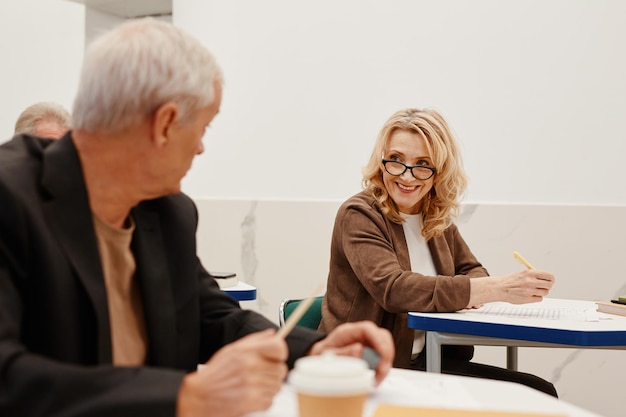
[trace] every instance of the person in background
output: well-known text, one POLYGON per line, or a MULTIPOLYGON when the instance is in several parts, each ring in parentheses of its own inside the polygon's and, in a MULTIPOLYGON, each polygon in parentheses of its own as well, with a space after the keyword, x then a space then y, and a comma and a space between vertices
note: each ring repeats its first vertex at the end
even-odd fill
MULTIPOLYGON (((488 302, 503 301, 518 304, 536 302, 548 294, 554 282, 554 276, 547 271, 524 270, 505 276, 492 277, 475 257, 452 221, 459 211, 459 199, 467 184, 458 147, 448 125, 442 116, 434 110, 409 108, 395 112, 382 127, 363 175, 364 190, 345 201, 338 210, 332 235, 330 265, 327 288, 323 303, 320 330, 330 331, 345 323, 367 319, 392 332, 397 349, 394 366, 425 370, 424 333, 411 330, 407 325, 407 313, 411 311, 428 312, 449 312, 476 307, 488 302)), ((443 346, 441 372, 518 382, 556 396, 556 391, 552 384, 536 376, 472 362, 473 346, 443 346)))
POLYGON ((16 122, 14 134, 27 134, 45 138, 57 139, 63 136, 70 128, 71 119, 70 114, 63 106, 54 102, 38 102, 28 107, 21 113, 16 122))
POLYGON ((181 192, 181 182, 196 155, 204 152, 202 137, 220 108, 223 79, 218 63, 200 42, 171 24, 150 19, 128 21, 97 38, 86 51, 74 108, 72 130, 56 141, 20 134, 0 147, 0 395, 0 416, 193 416, 234 417, 269 408, 296 358, 332 350, 339 354, 359 356, 367 346, 381 354, 376 373, 378 383, 387 375, 395 355, 391 333, 368 322, 353 323, 325 334, 297 327, 284 339, 276 335, 276 326, 258 313, 241 309, 238 303, 222 291, 200 262, 196 252, 197 209, 192 199, 181 192))

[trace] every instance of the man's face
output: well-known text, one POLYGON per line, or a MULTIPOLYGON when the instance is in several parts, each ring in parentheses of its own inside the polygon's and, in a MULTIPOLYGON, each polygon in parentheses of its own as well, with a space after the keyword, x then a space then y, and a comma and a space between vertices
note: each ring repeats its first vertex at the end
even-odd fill
POLYGON ((182 178, 186 175, 191 166, 193 160, 195 156, 203 153, 204 149, 202 141, 206 129, 210 123, 218 113, 221 103, 222 88, 218 82, 214 82, 215 96, 213 103, 197 111, 187 123, 182 123, 174 122, 171 128, 171 146, 167 151, 167 160, 162 168, 166 170, 167 179, 166 190, 168 194, 180 192, 182 178))

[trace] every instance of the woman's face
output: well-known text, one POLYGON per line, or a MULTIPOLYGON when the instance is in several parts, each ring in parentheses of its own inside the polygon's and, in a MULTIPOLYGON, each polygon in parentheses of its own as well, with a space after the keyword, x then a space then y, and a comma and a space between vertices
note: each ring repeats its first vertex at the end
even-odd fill
MULTIPOLYGON (((431 176, 428 180, 420 180, 414 177, 409 168, 402 175, 396 176, 390 174, 383 168, 383 182, 391 198, 397 206, 400 212, 407 214, 419 214, 422 198, 429 193, 434 184, 436 175, 431 176)), ((395 130, 390 137, 384 155, 384 160, 391 160, 400 162, 408 166, 434 167, 424 139, 416 133, 408 130, 395 130)))

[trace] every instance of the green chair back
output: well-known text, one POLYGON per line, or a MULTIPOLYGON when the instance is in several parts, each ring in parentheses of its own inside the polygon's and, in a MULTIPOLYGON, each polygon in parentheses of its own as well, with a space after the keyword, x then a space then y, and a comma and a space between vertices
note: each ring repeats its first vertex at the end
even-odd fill
MULTIPOLYGON (((323 296, 316 297, 311 305, 301 318, 296 325, 299 326, 315 330, 317 329, 321 321, 321 309, 323 296)), ((279 313, 279 322, 281 327, 284 326, 285 322, 291 314, 303 299, 286 299, 281 302, 279 313)))

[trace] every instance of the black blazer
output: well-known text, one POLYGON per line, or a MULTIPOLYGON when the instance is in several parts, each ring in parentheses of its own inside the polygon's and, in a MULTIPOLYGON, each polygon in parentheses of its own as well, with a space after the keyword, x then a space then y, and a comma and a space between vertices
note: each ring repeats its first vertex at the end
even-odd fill
MULTIPOLYGON (((148 335, 148 355, 146 367, 113 367, 106 290, 80 161, 70 132, 57 142, 20 134, 0 147, 0 416, 174 416, 178 391, 184 374, 195 369, 222 346, 252 332, 275 326, 261 315, 241 309, 236 301, 222 292, 196 256, 197 210, 191 199, 181 194, 143 202, 131 211, 136 224, 132 242, 148 335)), ((321 335, 297 329, 288 337, 291 366, 321 335)))

